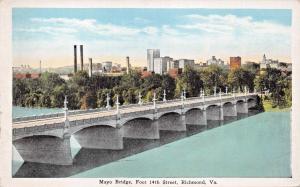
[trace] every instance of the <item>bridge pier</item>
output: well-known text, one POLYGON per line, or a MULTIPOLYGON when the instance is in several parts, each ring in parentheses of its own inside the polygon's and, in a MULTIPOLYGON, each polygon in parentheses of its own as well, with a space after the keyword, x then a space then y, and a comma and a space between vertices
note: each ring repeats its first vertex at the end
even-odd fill
POLYGON ((221 105, 220 108, 220 118, 219 118, 222 122, 224 119, 224 112, 223 105, 221 105))
POLYGON ((236 108, 237 106, 237 111, 240 113, 248 113, 248 105, 247 101, 245 102, 237 102, 236 106, 237 104, 236 108))
POLYGON ((235 103, 233 104, 229 103, 231 104, 224 104, 223 108, 224 112, 224 116, 237 116, 237 107, 235 103))
POLYGON ((171 114, 173 113, 165 115, 164 115, 160 117, 158 121, 159 125, 159 130, 179 131, 186 131, 186 118, 185 114, 180 114, 182 115, 176 114, 171 114))
POLYGON ((207 113, 207 120, 223 120, 223 108, 222 108, 219 106, 215 106, 217 105, 213 106, 207 107, 206 111, 207 113), (221 116, 222 114, 222 118, 221 116))
POLYGON ((187 112, 186 113, 186 124, 189 125, 207 125, 206 114, 206 110, 194 109, 191 110, 187 112))
POLYGON ((99 149, 104 149, 119 150, 123 149, 123 128, 115 128, 108 126, 97 126, 93 127, 90 127, 83 129, 78 132, 75 133, 74 136, 82 148, 99 149))
POLYGON ((51 164, 58 165, 72 165, 73 160, 71 151, 70 138, 71 137, 69 134, 65 134, 65 135, 62 139, 57 137, 51 136, 33 136, 16 140, 13 143, 15 147, 23 159, 24 161, 31 162, 51 164))
POLYGON ((140 119, 135 119, 137 120, 132 120, 126 123, 122 126, 124 132, 124 136, 122 136, 128 138, 145 139, 159 139, 159 127, 158 120, 140 119))

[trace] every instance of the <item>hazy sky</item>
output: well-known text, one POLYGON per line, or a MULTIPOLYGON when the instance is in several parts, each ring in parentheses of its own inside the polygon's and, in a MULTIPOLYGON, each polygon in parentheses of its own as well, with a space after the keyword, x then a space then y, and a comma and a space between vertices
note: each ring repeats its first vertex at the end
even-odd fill
POLYGON ((197 63, 205 61, 213 55, 228 62, 230 56, 241 56, 243 61, 248 60, 259 61, 264 53, 269 57, 283 61, 290 62, 291 44, 291 10, 233 9, 127 9, 44 9, 14 8, 13 13, 13 55, 14 65, 28 64, 34 67, 38 66, 41 59, 44 67, 55 67, 73 64, 73 44, 84 44, 84 51, 85 63, 89 62, 86 58, 93 57, 95 62, 110 61, 117 63, 125 64, 125 57, 130 56, 132 65, 146 66, 146 48, 157 48, 161 50, 161 56, 170 56, 174 58, 186 58, 195 59, 197 63))

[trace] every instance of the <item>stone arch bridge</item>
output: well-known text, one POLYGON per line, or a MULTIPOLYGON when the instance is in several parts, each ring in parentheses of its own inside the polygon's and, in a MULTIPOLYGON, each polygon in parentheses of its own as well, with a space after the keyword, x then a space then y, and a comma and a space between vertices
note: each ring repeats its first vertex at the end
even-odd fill
POLYGON ((72 111, 65 113, 29 117, 17 118, 13 120, 13 143, 17 150, 25 161, 63 165, 68 165, 72 164, 72 156, 70 142, 70 138, 72 135, 83 148, 103 149, 112 149, 114 150, 123 149, 123 138, 159 139, 159 130, 182 131, 186 131, 186 124, 201 125, 207 125, 207 120, 224 120, 224 116, 237 116, 237 113, 248 113, 249 108, 256 106, 257 102, 257 94, 253 93, 245 94, 226 94, 215 96, 206 96, 184 99, 157 102, 139 105, 139 104, 124 106, 118 108, 104 109, 99 109, 80 111, 72 111))

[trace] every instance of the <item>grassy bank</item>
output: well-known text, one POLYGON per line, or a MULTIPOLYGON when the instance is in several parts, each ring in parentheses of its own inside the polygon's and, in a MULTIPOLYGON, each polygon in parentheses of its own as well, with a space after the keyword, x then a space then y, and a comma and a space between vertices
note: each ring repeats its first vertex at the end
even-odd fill
POLYGON ((282 108, 276 107, 273 108, 272 106, 272 102, 268 100, 264 100, 263 103, 264 108, 265 112, 286 112, 290 111, 290 107, 286 108, 282 108))

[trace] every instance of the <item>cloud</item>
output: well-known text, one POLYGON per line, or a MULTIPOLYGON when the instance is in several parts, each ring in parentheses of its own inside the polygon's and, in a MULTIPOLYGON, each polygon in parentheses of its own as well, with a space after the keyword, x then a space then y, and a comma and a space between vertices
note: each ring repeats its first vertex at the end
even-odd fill
POLYGON ((45 33, 53 35, 66 34, 71 34, 79 32, 75 29, 70 28, 54 27, 40 27, 38 28, 21 28, 16 30, 19 31, 23 32, 40 33, 45 33))
POLYGON ((194 14, 184 16, 190 23, 182 25, 177 25, 177 27, 185 29, 189 29, 200 30, 212 33, 226 33, 230 34, 233 33, 238 32, 242 34, 267 34, 290 35, 290 27, 269 21, 254 21, 252 17, 248 16, 242 17, 238 17, 234 15, 227 15, 223 16, 217 15, 210 15, 206 16, 194 14))
POLYGON ((61 26, 84 31, 88 31, 88 32, 100 35, 109 36, 109 35, 120 36, 133 36, 142 33, 150 34, 151 35, 157 33, 157 29, 155 27, 151 27, 139 28, 129 27, 112 24, 106 24, 98 23, 97 20, 93 19, 85 19, 65 18, 32 18, 31 21, 40 23, 51 24, 54 26, 60 27, 61 26))
POLYGON ((35 51, 36 57, 42 56, 46 58, 60 54, 60 56, 69 57, 68 62, 72 63, 73 53, 72 45, 78 43, 85 45, 85 55, 91 57, 113 55, 124 56, 137 57, 144 60, 140 65, 146 65, 146 49, 151 48, 160 48, 162 56, 170 56, 174 58, 179 58, 206 59, 213 55, 223 58, 227 61, 229 56, 259 56, 265 53, 272 58, 274 55, 289 57, 291 49, 291 27, 268 21, 257 21, 248 16, 244 17, 240 17, 233 15, 202 15, 193 14, 184 16, 181 21, 185 24, 168 23, 152 25, 146 24, 142 26, 130 25, 122 25, 107 23, 102 23, 98 20, 92 19, 60 18, 31 18, 33 25, 22 28, 17 27, 18 31, 26 32, 47 33, 53 37, 45 37, 28 41, 26 37, 19 40, 14 41, 14 45, 19 52, 13 52, 20 59, 31 53, 30 51, 35 51), (88 35, 93 37, 85 37, 88 35))

